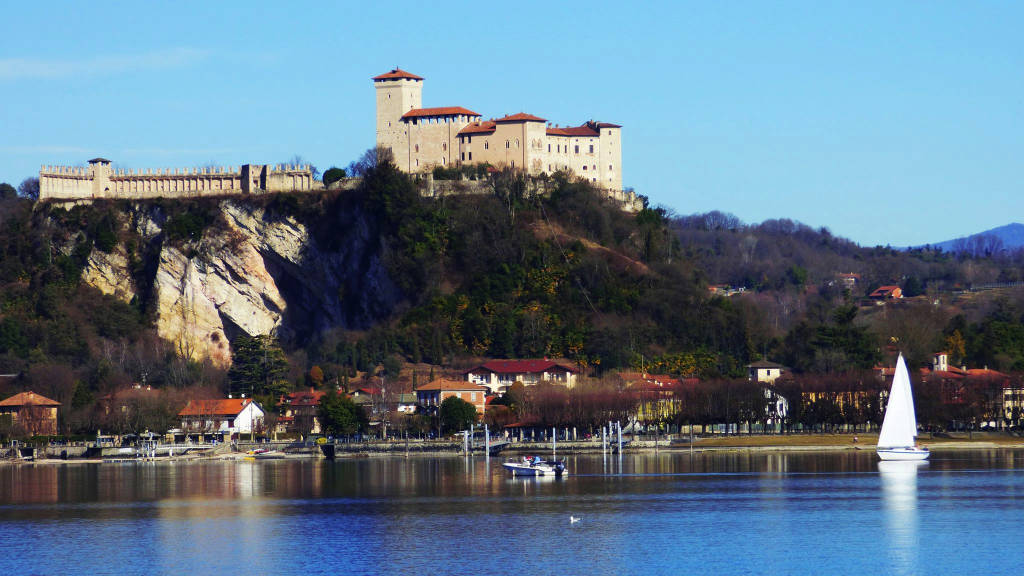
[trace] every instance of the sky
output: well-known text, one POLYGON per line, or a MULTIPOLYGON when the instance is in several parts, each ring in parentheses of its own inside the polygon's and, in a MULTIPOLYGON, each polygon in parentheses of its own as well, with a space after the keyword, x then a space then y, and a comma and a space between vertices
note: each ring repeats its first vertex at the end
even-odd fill
POLYGON ((786 217, 866 245, 918 245, 960 237, 1024 219, 1024 39, 1024 3, 968 2, 519 2, 514 4, 470 2, 133 2, 9 3, 0 22, 0 182, 18 183, 46 164, 82 165, 95 155, 110 158, 120 168, 159 168, 289 162, 297 156, 321 169, 346 165, 374 144, 374 90, 370 78, 397 66, 424 77, 423 106, 465 106, 489 118, 524 111, 563 125, 578 125, 589 119, 622 124, 623 184, 678 215, 720 210, 749 223, 786 217))

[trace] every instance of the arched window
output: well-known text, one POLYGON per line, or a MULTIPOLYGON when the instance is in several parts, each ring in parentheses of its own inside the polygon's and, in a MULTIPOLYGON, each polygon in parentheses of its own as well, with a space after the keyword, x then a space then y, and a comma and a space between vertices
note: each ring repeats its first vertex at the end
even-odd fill
POLYGON ((520 142, 518 138, 516 138, 515 141, 515 148, 518 149, 520 148, 520 142))
POLYGON ((441 164, 444 165, 446 165, 446 159, 443 155, 441 159, 441 164))
POLYGON ((510 141, 506 140, 506 149, 509 149, 510 147, 510 141))
POLYGON ((418 153, 419 151, 419 146, 417 143, 415 146, 415 152, 418 153))
POLYGON ((442 143, 442 150, 445 151, 447 150, 447 145, 446 143, 442 143))

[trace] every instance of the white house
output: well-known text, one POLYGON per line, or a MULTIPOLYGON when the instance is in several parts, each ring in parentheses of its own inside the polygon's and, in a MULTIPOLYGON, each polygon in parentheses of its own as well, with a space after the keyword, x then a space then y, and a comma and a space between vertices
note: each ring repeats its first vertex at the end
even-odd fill
POLYGON ((473 368, 464 372, 467 381, 479 385, 485 386, 494 394, 500 394, 506 392, 509 386, 516 382, 520 382, 526 385, 532 385, 542 381, 547 381, 564 385, 570 388, 575 385, 577 373, 576 369, 561 363, 545 359, 530 359, 526 360, 493 360, 473 368))
POLYGON ((181 419, 181 431, 186 434, 198 434, 218 433, 231 435, 238 434, 247 434, 262 431, 265 413, 259 405, 250 398, 229 399, 191 400, 178 414, 181 419))

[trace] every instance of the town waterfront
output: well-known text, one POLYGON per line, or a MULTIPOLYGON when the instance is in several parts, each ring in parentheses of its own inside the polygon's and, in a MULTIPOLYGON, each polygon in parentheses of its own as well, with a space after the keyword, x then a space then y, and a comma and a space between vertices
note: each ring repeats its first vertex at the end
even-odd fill
POLYGON ((501 470, 500 459, 401 457, 338 460, 218 461, 183 463, 25 465, 0 467, 0 548, 7 574, 515 574, 1016 574, 1024 561, 1019 520, 1024 512, 1024 449, 937 451, 929 464, 881 468, 873 451, 792 452, 750 450, 717 452, 568 456, 571 476, 560 480, 511 479, 501 470))

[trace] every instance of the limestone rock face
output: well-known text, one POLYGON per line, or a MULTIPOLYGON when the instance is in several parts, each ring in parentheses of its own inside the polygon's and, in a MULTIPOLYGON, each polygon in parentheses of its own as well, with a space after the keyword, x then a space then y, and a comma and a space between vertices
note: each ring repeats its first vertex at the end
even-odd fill
POLYGON ((167 242, 164 232, 168 217, 157 204, 136 204, 126 216, 125 228, 141 239, 135 252, 143 261, 134 273, 145 277, 133 278, 123 245, 109 254, 92 250, 82 278, 86 283, 128 302, 134 297, 156 308, 156 332, 174 345, 178 355, 195 360, 208 359, 221 367, 231 364, 230 342, 239 335, 275 335, 285 342, 302 343, 321 332, 338 327, 363 329, 390 315, 401 298, 382 261, 383 248, 367 218, 355 208, 321 216, 325 221, 314 221, 329 246, 320 246, 306 225, 292 217, 269 213, 243 198, 218 201, 216 222, 206 227, 199 242, 167 242))
POLYGON ((104 294, 111 295, 125 302, 130 302, 136 293, 132 280, 128 272, 128 260, 123 246, 117 245, 114 251, 110 253, 94 250, 90 254, 83 269, 81 278, 85 283, 94 287, 104 294))

